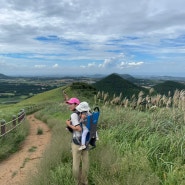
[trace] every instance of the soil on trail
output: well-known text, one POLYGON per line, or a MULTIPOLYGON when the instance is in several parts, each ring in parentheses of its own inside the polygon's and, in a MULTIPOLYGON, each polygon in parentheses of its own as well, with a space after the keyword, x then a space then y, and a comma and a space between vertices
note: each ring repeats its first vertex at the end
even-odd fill
POLYGON ((51 134, 50 130, 46 124, 41 121, 36 119, 33 114, 26 117, 29 122, 30 126, 30 132, 26 139, 23 143, 20 150, 14 154, 12 155, 7 159, 0 163, 0 185, 27 185, 26 180, 30 175, 30 173, 37 172, 37 167, 48 144, 50 142, 51 134), (43 133, 43 134, 39 135, 37 134, 38 128, 42 129, 43 133))

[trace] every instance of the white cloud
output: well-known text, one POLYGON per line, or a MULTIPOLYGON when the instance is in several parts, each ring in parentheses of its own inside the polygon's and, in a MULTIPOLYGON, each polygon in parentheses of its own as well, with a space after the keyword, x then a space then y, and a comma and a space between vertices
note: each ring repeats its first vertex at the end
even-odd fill
POLYGON ((80 68, 91 68, 96 66, 96 63, 94 61, 93 63, 89 63, 86 65, 81 65, 80 68))
POLYGON ((80 69, 81 68, 85 69, 87 67, 84 65, 80 65, 80 69))
POLYGON ((2 66, 7 64, 3 61, 0 61, 0 65, 2 65, 2 66))
POLYGON ((131 62, 127 64, 130 66, 138 66, 143 64, 145 62, 131 62))
POLYGON ((145 63, 143 62, 121 62, 119 66, 121 69, 128 68, 129 67, 133 67, 140 66, 145 63))
POLYGON ((89 67, 94 67, 96 65, 94 61, 93 63, 89 63, 88 66, 89 67))
POLYGON ((105 59, 103 63, 101 64, 99 64, 99 68, 108 68, 112 67, 110 68, 124 69, 130 67, 130 68, 132 67, 139 66, 145 63, 141 61, 137 62, 132 60, 134 60, 133 58, 135 57, 131 56, 129 57, 124 54, 125 53, 120 53, 119 55, 108 59, 105 59))
POLYGON ((34 67, 38 69, 41 69, 46 68, 46 65, 35 65, 34 67))
POLYGON ((54 68, 58 68, 60 66, 57 64, 55 64, 51 67, 54 68))
POLYGON ((112 58, 108 58, 110 59, 105 59, 103 63, 98 65, 100 66, 98 67, 103 68, 109 67, 114 63, 114 59, 112 58))
MULTIPOLYGON (((12 1, 1 0, 0 15, 0 52, 1 60, 5 61, 8 72, 8 66, 19 66, 21 74, 22 70, 29 72, 30 65, 37 69, 53 68, 55 72, 62 66, 68 66, 70 68, 78 68, 74 71, 82 72, 84 68, 91 73, 93 68, 103 73, 116 71, 120 68, 124 69, 129 67, 131 69, 137 66, 147 67, 148 60, 156 63, 163 61, 166 65, 169 59, 178 62, 184 61, 185 53, 185 39, 184 35, 185 31, 185 23, 184 25, 185 13, 183 9, 185 5, 185 0, 163 0, 159 1, 151 0, 131 0, 116 0, 100 0, 96 1, 92 0, 61 0, 49 1, 43 0, 36 3, 30 0, 24 1, 20 0, 12 1), (35 64, 35 60, 42 61, 42 64, 35 64), (76 60, 76 66, 70 64, 76 60), (20 66, 21 60, 25 62, 20 66)), ((1 63, 0 74, 4 71, 5 65, 1 63)))

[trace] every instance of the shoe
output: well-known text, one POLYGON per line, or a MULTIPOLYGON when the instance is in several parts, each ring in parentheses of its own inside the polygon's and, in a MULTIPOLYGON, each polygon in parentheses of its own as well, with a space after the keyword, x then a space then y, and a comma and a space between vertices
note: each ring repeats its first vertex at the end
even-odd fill
POLYGON ((83 145, 81 146, 80 146, 79 150, 82 150, 86 148, 86 147, 87 146, 83 145))

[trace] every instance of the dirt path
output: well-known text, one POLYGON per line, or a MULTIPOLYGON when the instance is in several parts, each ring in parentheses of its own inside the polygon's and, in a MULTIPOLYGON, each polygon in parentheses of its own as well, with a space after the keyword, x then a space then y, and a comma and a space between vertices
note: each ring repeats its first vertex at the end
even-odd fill
POLYGON ((21 150, 17 152, 4 161, 0 163, 0 185, 26 185, 25 181, 27 176, 29 176, 30 172, 36 172, 37 170, 36 165, 38 164, 47 145, 50 141, 51 135, 50 131, 46 124, 35 118, 34 115, 30 115, 26 117, 29 121, 30 125, 30 133, 23 144, 22 145, 21 150), (42 135, 37 135, 37 131, 39 127, 40 128, 44 131, 42 135))

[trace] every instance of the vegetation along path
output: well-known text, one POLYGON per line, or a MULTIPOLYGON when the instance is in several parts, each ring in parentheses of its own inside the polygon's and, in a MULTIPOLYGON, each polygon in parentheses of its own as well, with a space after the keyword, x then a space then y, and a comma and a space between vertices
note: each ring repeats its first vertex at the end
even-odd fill
POLYGON ((37 171, 37 165, 41 159, 42 155, 50 141, 51 135, 51 133, 49 129, 46 124, 41 121, 36 119, 33 114, 28 116, 27 116, 30 126, 30 132, 28 136, 22 145, 20 150, 14 154, 12 155, 7 159, 0 163, 0 185, 21 185, 26 184, 26 180, 30 175, 30 173, 36 173, 37 171), (39 135, 38 132, 39 130, 43 132, 43 133, 39 135))

